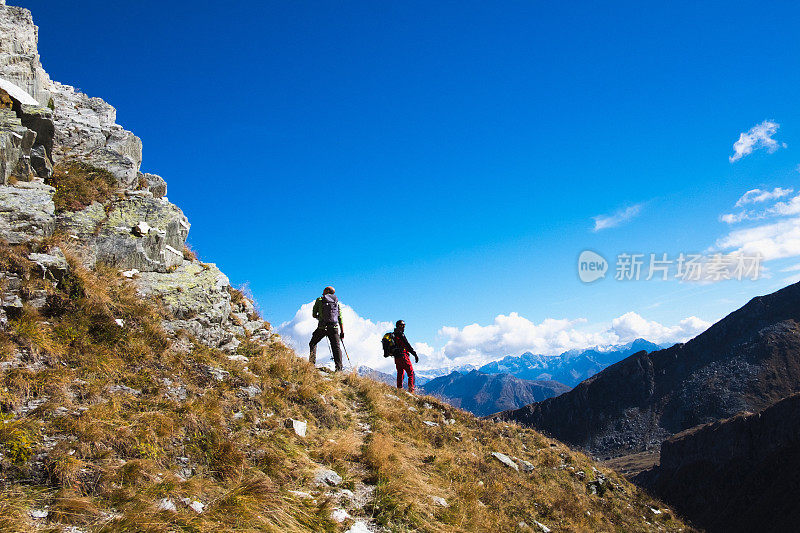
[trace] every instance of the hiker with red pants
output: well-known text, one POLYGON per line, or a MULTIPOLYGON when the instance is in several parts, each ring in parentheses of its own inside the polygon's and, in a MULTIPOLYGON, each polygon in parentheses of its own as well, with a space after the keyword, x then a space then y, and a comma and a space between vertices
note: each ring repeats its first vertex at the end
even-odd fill
POLYGON ((416 352, 410 344, 404 334, 405 324, 403 320, 397 320, 394 332, 394 357, 397 373, 397 388, 402 389, 403 385, 404 373, 408 374, 408 392, 413 394, 415 381, 414 371, 410 361, 409 354, 413 355, 417 364, 419 360, 416 352))

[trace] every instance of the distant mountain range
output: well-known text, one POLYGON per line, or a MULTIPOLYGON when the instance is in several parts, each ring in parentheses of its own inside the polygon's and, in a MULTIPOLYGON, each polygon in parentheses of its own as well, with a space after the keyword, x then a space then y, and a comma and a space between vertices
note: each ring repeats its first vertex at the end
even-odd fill
MULTIPOLYGON (((396 373, 391 374, 379 371, 363 365, 356 368, 357 374, 380 382, 386 383, 392 386, 396 386, 396 373)), ((415 385, 418 387, 428 382, 430 379, 417 373, 415 373, 415 385)), ((407 378, 404 376, 404 388, 407 388, 407 378)))
POLYGON ((502 413, 500 417, 532 426, 570 444, 580 446, 599 456, 619 456, 649 449, 657 449, 666 438, 694 426, 730 417, 742 411, 757 411, 800 390, 800 282, 771 294, 753 299, 688 342, 650 353, 641 350, 582 382, 569 392, 520 409, 502 413))
POLYGON ((628 344, 603 348, 595 348, 583 350, 573 350, 565 352, 558 356, 549 356, 537 355, 527 352, 519 356, 508 356, 500 360, 485 365, 479 368, 480 371, 489 374, 508 373, 522 379, 535 380, 554 380, 572 387, 584 380, 596 374, 605 368, 635 353, 643 350, 649 352, 662 349, 661 346, 640 338, 628 344))
POLYGON ((552 380, 539 380, 535 381, 520 379, 507 373, 497 374, 488 374, 475 370, 465 374, 455 371, 448 375, 434 379, 420 387, 425 393, 438 397, 450 404, 481 416, 519 407, 555 396, 570 390, 570 387, 552 380))
POLYGON ((447 366, 446 367, 423 370, 416 370, 416 377, 423 377, 427 380, 431 380, 440 377, 449 375, 453 372, 458 372, 464 374, 477 369, 476 365, 468 364, 463 365, 447 366))

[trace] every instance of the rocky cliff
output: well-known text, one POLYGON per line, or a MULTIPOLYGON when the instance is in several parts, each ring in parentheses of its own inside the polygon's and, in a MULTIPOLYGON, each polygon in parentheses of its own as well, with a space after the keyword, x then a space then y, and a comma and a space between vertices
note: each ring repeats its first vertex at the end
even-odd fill
POLYGON ((800 284, 794 284, 775 293, 753 299, 740 309, 732 313, 689 342, 651 353, 639 352, 609 367, 561 396, 501 414, 504 419, 518 421, 544 431, 568 443, 583 447, 600 456, 618 456, 658 447, 669 436, 697 425, 729 417, 741 411, 755 411, 800 390, 800 284))
POLYGON ((645 486, 709 532, 736 532, 755 531, 794 532, 800 522, 800 508, 796 491, 796 474, 800 466, 800 393, 775 403, 760 413, 743 413, 731 418, 687 430, 662 443, 660 466, 637 475, 636 482, 645 486))
MULTIPOLYGON (((135 280, 143 296, 162 298, 171 313, 164 326, 170 331, 186 330, 211 347, 220 347, 232 353, 244 338, 269 338, 270 326, 258 318, 252 302, 240 297, 234 302, 228 278, 214 265, 201 262, 184 248, 191 225, 180 209, 166 199, 166 182, 158 175, 141 172, 142 144, 139 138, 116 123, 116 109, 99 98, 89 97, 70 86, 52 81, 42 67, 37 50, 38 31, 28 10, 2 5, 0 15, 0 94, 9 104, 0 110, 0 239, 12 244, 33 243, 58 261, 64 258, 59 248, 49 253, 38 242, 43 239, 62 240, 80 246, 85 267, 99 262, 116 268, 135 280)), ((11 288, 3 296, 4 301, 28 303, 11 288)))

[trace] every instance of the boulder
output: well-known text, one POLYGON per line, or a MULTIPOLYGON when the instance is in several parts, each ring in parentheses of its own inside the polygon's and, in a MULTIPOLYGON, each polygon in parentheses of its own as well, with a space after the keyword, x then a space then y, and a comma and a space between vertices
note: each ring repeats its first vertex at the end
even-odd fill
POLYGON ((38 181, 27 183, 21 182, 14 186, 0 186, 0 238, 10 243, 15 244, 50 236, 53 232, 55 227, 55 207, 52 200, 55 189, 38 181))
POLYGON ((515 471, 519 471, 518 465, 510 458, 506 455, 502 453, 493 451, 491 455, 501 463, 510 468, 514 469, 515 471))
POLYGON ((138 185, 138 165, 127 156, 116 151, 105 147, 101 147, 84 154, 81 154, 80 159, 93 166, 107 170, 114 176, 120 189, 135 189, 138 185))
POLYGON ((293 419, 289 419, 285 423, 286 427, 290 428, 294 431, 296 435, 303 438, 306 436, 307 428, 307 422, 299 420, 293 419))
POLYGON ((69 267, 66 259, 62 251, 57 247, 53 247, 48 254, 38 253, 33 253, 29 254, 28 258, 39 266, 43 278, 56 281, 60 280, 68 271, 69 267))
POLYGON ((36 133, 36 141, 35 145, 40 145, 44 148, 48 158, 52 158, 53 147, 55 136, 55 128, 53 120, 53 111, 46 107, 21 103, 18 113, 22 125, 36 133))
POLYGON ((52 176, 53 170, 52 164, 46 153, 45 147, 37 143, 31 150, 30 155, 30 165, 37 176, 46 180, 52 176))
POLYGON ((211 366, 206 364, 203 368, 204 373, 211 379, 215 381, 221 382, 225 380, 230 377, 230 373, 227 371, 218 367, 211 366))
POLYGON ((345 533, 371 533, 371 531, 365 522, 361 521, 355 521, 352 525, 345 533))
POLYGON ((36 138, 36 133, 23 126, 12 109, 2 108, 0 112, 0 182, 8 185, 8 179, 13 176, 16 180, 29 181, 32 177, 32 171, 30 163, 30 153, 36 138))
POLYGON ((440 506, 443 507, 449 507, 449 505, 445 499, 441 497, 437 496, 430 496, 430 498, 435 504, 440 506))
POLYGON ((16 179, 27 181, 31 179, 34 168, 41 178, 48 178, 52 172, 52 165, 49 160, 53 145, 54 129, 51 110, 40 106, 25 91, 8 81, 0 78, 0 98, 4 103, 0 108, 0 145, 0 179, 4 185, 8 182, 8 177, 13 175, 16 179), (46 172, 49 166, 50 172, 46 172))
POLYGON ((65 232, 76 236, 87 243, 94 253, 94 260, 104 262, 126 270, 135 269, 141 272, 164 272, 177 267, 183 262, 183 248, 190 225, 180 209, 166 201, 143 196, 131 196, 114 200, 107 207, 95 202, 81 211, 60 213, 58 217, 58 227, 65 232))
POLYGON ((165 180, 160 176, 154 174, 144 173, 139 173, 139 181, 143 180, 146 184, 147 188, 155 198, 160 198, 166 196, 167 192, 167 185, 165 180))
POLYGON ((515 457, 511 458, 518 464, 523 472, 532 472, 536 469, 533 464, 525 460, 515 457))
POLYGON ((343 481, 341 476, 337 473, 330 469, 320 468, 315 472, 313 481, 316 486, 337 486, 343 481))
POLYGON ((165 304, 172 317, 165 322, 164 326, 168 331, 186 330, 206 345, 217 348, 231 340, 231 335, 226 329, 231 306, 229 290, 230 284, 228 279, 214 264, 204 264, 197 262, 185 261, 172 272, 141 272, 135 281, 141 294, 148 297, 157 297, 165 304))
POLYGON ((257 395, 262 393, 262 389, 256 385, 251 385, 246 387, 240 387, 237 395, 251 399, 255 398, 257 395))

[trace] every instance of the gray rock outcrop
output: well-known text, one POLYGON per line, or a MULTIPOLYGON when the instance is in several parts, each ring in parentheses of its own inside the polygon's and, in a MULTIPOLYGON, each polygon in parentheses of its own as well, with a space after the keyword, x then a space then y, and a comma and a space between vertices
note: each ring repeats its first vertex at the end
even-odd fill
MULTIPOLYGON (((141 172, 142 144, 139 138, 116 123, 116 109, 99 98, 90 97, 71 86, 52 81, 42 67, 37 50, 38 31, 27 9, 7 6, 0 0, 0 239, 13 244, 40 240, 62 231, 81 251, 80 256, 86 266, 101 262, 115 266, 136 282, 140 294, 161 300, 171 315, 163 324, 169 332, 187 331, 201 343, 233 353, 245 339, 268 341, 272 335, 269 324, 259 318, 251 301, 232 290, 228 278, 215 266, 184 255, 184 245, 191 225, 180 209, 166 200, 167 182, 159 175, 141 172), (117 190, 111 198, 74 212, 53 202, 56 189, 43 181, 68 188, 64 194, 78 194, 60 173, 69 167, 57 165, 71 161, 105 170, 115 177, 117 190)), ((14 275, 4 276, 7 292, 0 295, 0 323, 21 309, 24 302, 41 308, 45 300, 41 293, 30 298, 14 288, 14 275)), ((58 247, 29 255, 43 278, 54 284, 68 271, 66 260, 58 247)))
POLYGON ((34 24, 30 11, 21 7, 7 6, 3 1, 0 5, 0 56, 0 76, 9 80, 20 87, 41 105, 46 107, 50 98, 49 88, 51 82, 49 77, 42 67, 37 49, 38 41, 38 28, 34 24))
POLYGON ((54 121, 56 130, 54 152, 54 157, 57 162, 67 157, 80 159, 94 166, 105 169, 112 173, 122 189, 134 189, 138 187, 138 174, 142 159, 142 143, 138 137, 116 124, 116 109, 99 98, 91 98, 68 85, 52 82, 51 90, 54 103, 54 121))
POLYGON ((133 194, 114 200, 105 206, 96 202, 81 211, 60 213, 58 217, 58 227, 67 233, 75 236, 87 244, 94 254, 94 260, 111 264, 121 269, 136 269, 142 272, 156 271, 162 273, 183 263, 183 249, 190 227, 187 219, 178 207, 162 199, 156 199, 144 194, 133 194))
POLYGON ((20 243, 52 235, 55 227, 55 208, 52 199, 55 190, 50 186, 43 184, 39 180, 27 183, 22 182, 14 186, 0 186, 0 238, 10 243, 20 243))
POLYGON ((0 78, 0 98, 4 104, 0 108, 0 183, 8 185, 10 177, 16 180, 29 181, 35 175, 47 179, 52 175, 52 165, 50 161, 54 138, 54 127, 51 110, 29 103, 34 100, 20 88, 7 80, 0 78))
POLYGON ((9 183, 9 179, 28 181, 31 177, 30 154, 35 138, 35 133, 22 126, 21 122, 13 111, 9 109, 0 109, 0 182, 4 185, 9 183))
POLYGON ((161 176, 148 173, 139 173, 139 180, 146 183, 147 190, 149 190, 155 198, 160 198, 166 196, 167 192, 167 185, 165 180, 161 176))
POLYGON ((215 347, 221 347, 232 339, 233 335, 227 328, 231 311, 230 283, 227 277, 214 265, 185 261, 172 272, 142 272, 136 280, 140 291, 144 296, 151 297, 156 296, 163 302, 174 317, 165 323, 165 327, 170 331, 186 330, 203 343, 215 347))

